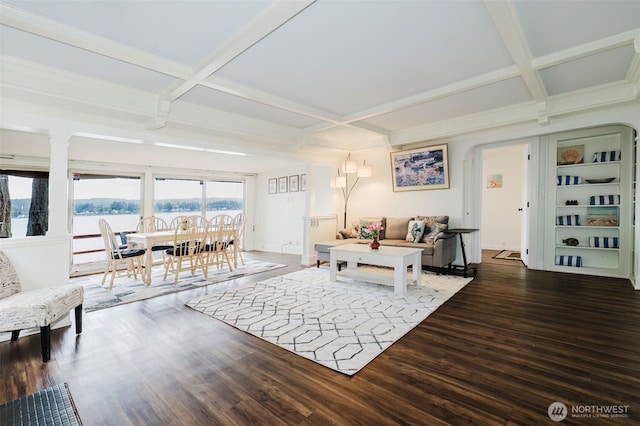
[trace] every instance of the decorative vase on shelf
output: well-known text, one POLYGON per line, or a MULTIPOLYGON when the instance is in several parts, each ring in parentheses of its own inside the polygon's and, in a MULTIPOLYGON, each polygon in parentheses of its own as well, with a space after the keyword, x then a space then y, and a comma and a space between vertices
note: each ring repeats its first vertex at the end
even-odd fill
POLYGON ((374 250, 376 250, 380 247, 380 243, 378 242, 378 238, 374 236, 372 241, 370 244, 370 248, 374 250))

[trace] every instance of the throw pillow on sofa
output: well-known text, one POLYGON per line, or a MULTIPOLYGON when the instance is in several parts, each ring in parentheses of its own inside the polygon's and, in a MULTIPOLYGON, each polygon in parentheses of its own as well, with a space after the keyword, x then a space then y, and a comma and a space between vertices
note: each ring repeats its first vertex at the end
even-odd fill
POLYGON ((448 229, 448 225, 441 223, 433 223, 431 227, 427 227, 427 229, 424 234, 420 242, 427 243, 434 243, 438 235, 442 232, 448 229))
POLYGON ((352 226, 350 226, 339 231, 340 235, 341 234, 343 239, 356 238, 358 238, 358 231, 356 227, 352 226))
POLYGON ((367 230, 367 225, 372 224, 379 223, 382 225, 382 229, 378 238, 380 240, 385 239, 385 227, 386 225, 384 217, 364 217, 360 219, 359 226, 358 239, 372 239, 367 230))
POLYGON ((416 220, 410 220, 408 224, 407 234, 406 235, 405 240, 409 242, 416 243, 420 242, 425 231, 425 222, 416 220))
POLYGON ((439 216, 418 216, 414 219, 419 220, 424 220, 427 227, 432 228, 434 223, 448 224, 449 218, 450 217, 446 215, 443 215, 439 216))
POLYGON ((384 239, 391 240, 405 240, 407 232, 407 228, 409 221, 413 219, 413 217, 402 217, 398 218, 390 217, 386 217, 386 224, 384 232, 384 239))

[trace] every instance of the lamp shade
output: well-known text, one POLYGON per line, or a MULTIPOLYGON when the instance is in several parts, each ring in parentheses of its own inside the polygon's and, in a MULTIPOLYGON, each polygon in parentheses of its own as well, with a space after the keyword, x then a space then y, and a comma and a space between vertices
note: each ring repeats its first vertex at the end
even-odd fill
POLYGON ((330 180, 330 188, 334 189, 339 188, 345 188, 347 185, 346 177, 342 176, 338 176, 336 177, 332 177, 330 180))
POLYGON ((356 173, 358 169, 358 165, 356 161, 348 159, 342 163, 342 172, 345 173, 356 173))
POLYGON ((357 176, 360 177, 371 177, 373 174, 372 166, 371 166, 364 164, 363 165, 358 167, 357 170, 357 176))

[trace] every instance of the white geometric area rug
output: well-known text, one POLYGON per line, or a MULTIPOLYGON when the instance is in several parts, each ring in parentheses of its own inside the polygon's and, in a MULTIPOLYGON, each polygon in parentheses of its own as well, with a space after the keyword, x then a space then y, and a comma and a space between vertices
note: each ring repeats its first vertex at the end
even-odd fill
POLYGON ((473 279, 422 272, 423 287, 409 286, 407 297, 394 296, 393 287, 369 283, 339 276, 338 283, 329 283, 329 271, 325 268, 309 268, 303 270, 207 295, 187 302, 187 306, 334 370, 349 375, 355 374, 386 349, 421 322, 473 279))
POLYGON ((180 273, 178 283, 174 284, 175 275, 169 271, 167 279, 163 281, 164 265, 155 265, 152 269, 151 285, 145 285, 140 278, 116 277, 112 290, 108 290, 109 276, 105 282, 105 286, 101 285, 103 273, 69 279, 71 284, 81 284, 84 288, 84 294, 83 311, 89 312, 164 295, 192 289, 218 283, 272 270, 285 267, 281 264, 245 259, 244 265, 239 264, 231 273, 226 265, 220 269, 211 266, 206 279, 199 268, 193 276, 187 268, 180 273))

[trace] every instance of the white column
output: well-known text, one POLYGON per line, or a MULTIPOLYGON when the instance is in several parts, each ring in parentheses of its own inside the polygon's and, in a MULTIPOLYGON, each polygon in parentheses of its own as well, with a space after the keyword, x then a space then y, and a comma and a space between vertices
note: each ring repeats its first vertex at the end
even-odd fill
POLYGON ((68 236, 70 233, 68 227, 68 214, 69 208, 68 185, 68 154, 70 133, 51 133, 50 138, 50 155, 49 178, 49 220, 47 236, 68 236))
POLYGON ((143 208, 141 211, 141 216, 145 217, 154 215, 154 180, 152 171, 146 170, 144 176, 143 204, 143 208))

